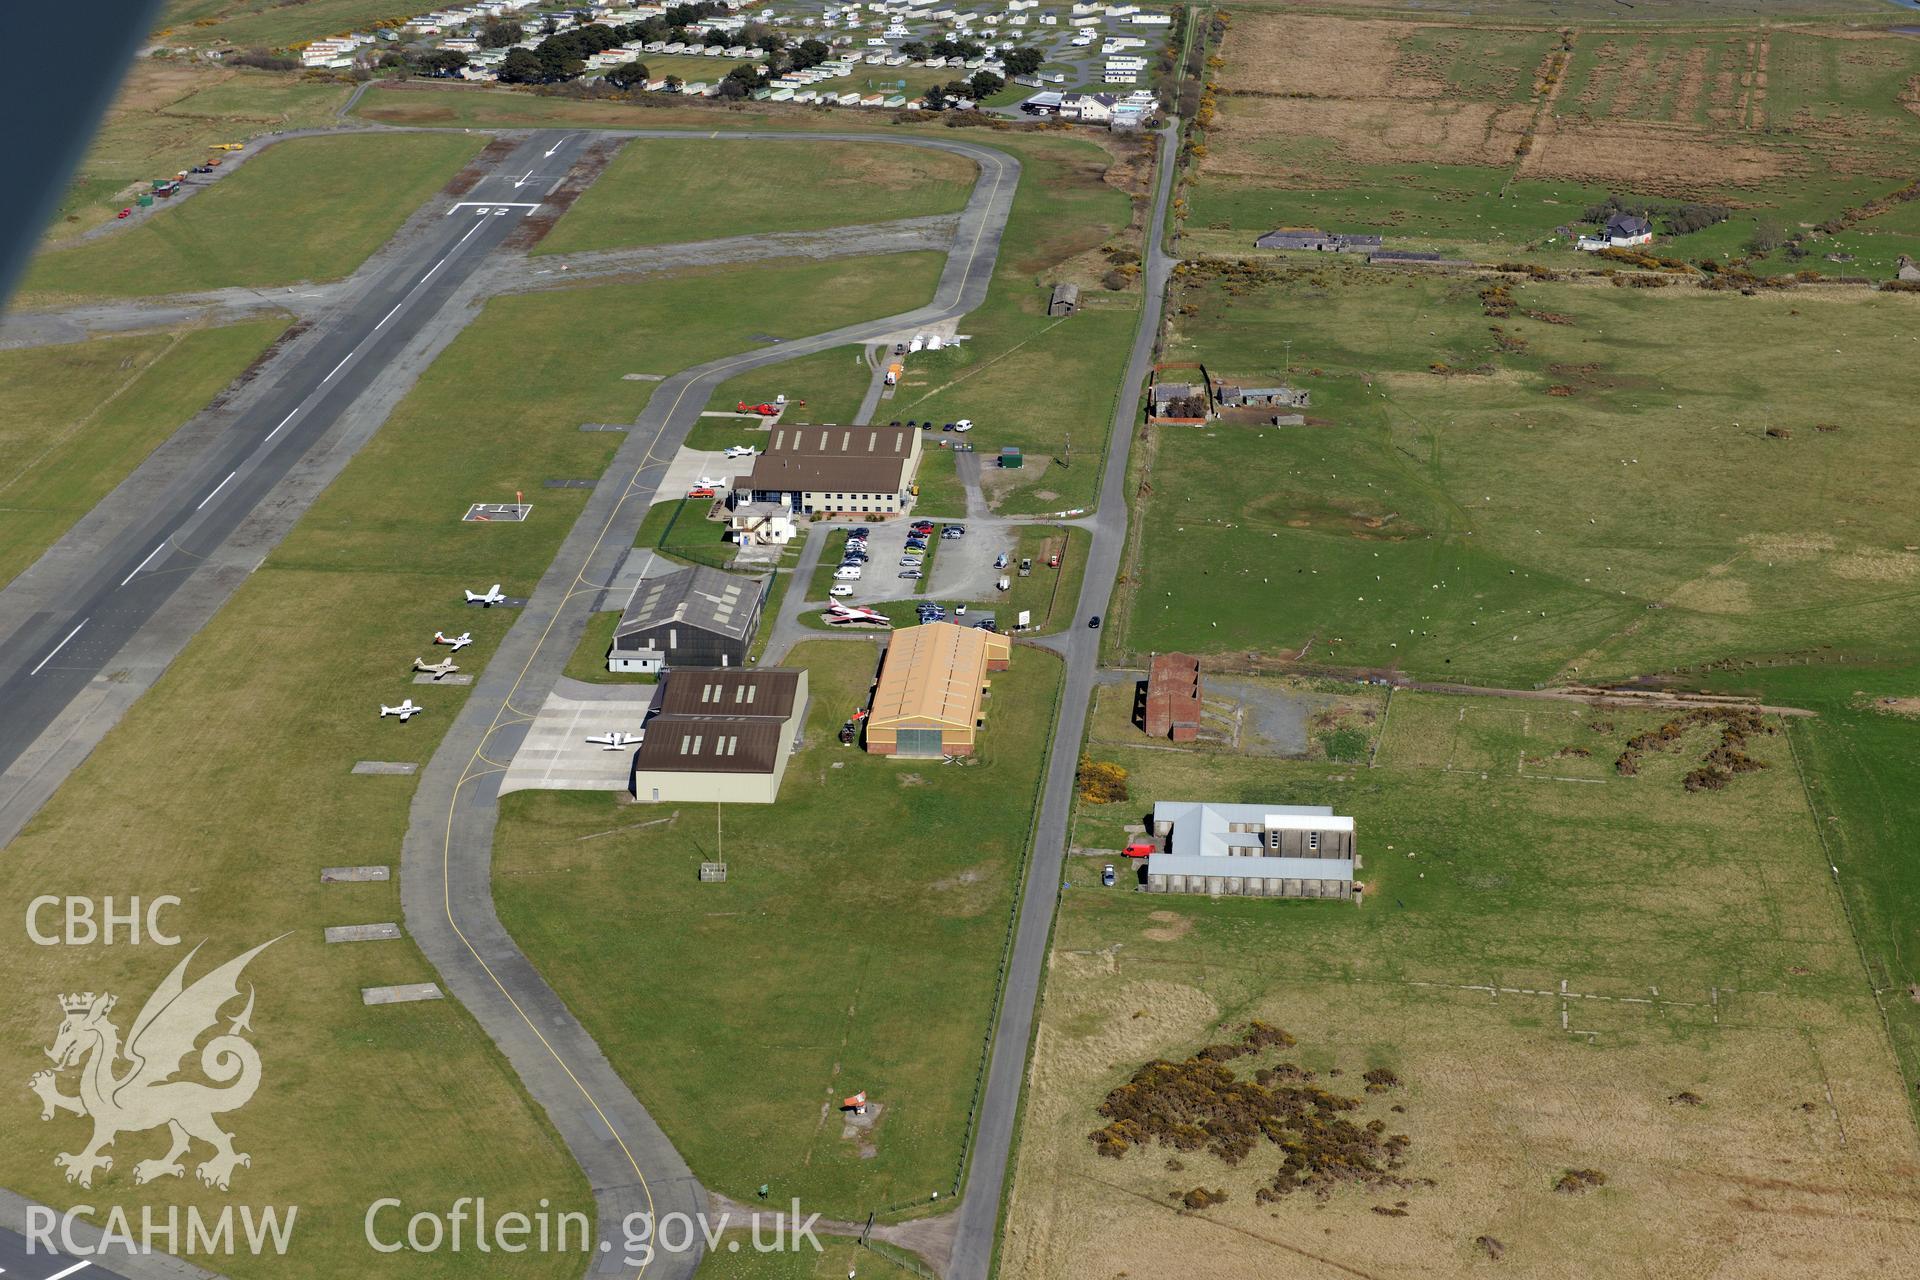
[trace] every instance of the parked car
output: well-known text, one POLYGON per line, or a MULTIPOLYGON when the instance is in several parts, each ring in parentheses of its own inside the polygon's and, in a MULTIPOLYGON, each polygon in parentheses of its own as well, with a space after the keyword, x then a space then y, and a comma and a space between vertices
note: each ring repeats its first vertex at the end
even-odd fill
POLYGON ((131 216, 133 211, 131 207, 121 209, 117 215, 117 219, 125 219, 131 216))
POLYGON ((967 616, 967 605, 960 604, 955 606, 955 615, 961 617, 967 616))
POLYGON ((1100 878, 1103 886, 1112 887, 1116 884, 1116 871, 1113 864, 1104 864, 1100 878))
POLYGON ((921 561, 915 558, 909 557, 902 557, 899 562, 899 567, 917 569, 921 567, 921 561))
POLYGON ((1060 553, 1056 552, 1049 555, 1048 567, 1053 568, 1059 568, 1061 561, 1060 553))
POLYGON ((897 574, 898 578, 908 580, 920 580, 923 576, 922 571, 916 568, 902 570, 897 574))
POLYGON ((961 419, 951 424, 951 429, 956 432, 963 433, 967 432, 973 429, 974 424, 971 419, 961 419))
POLYGON ((1007 567, 1009 563, 1009 558, 1007 554, 1003 552, 997 556, 994 565, 995 569, 1003 569, 1007 567))
POLYGON ((863 538, 870 535, 871 531, 870 527, 860 526, 849 531, 849 538, 863 538))

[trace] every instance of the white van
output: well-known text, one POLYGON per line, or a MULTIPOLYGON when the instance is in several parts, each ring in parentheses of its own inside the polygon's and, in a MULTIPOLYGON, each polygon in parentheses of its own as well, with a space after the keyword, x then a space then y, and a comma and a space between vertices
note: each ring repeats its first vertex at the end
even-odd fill
POLYGON ((854 592, 854 588, 846 583, 837 583, 828 590, 831 597, 850 597, 854 592))
POLYGON ((841 581, 859 580, 862 576, 862 569, 857 565, 844 565, 837 568, 834 572, 834 578, 841 581))

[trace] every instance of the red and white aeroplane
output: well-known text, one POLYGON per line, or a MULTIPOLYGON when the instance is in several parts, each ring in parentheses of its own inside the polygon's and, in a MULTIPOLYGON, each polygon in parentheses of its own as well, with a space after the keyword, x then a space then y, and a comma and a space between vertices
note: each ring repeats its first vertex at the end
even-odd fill
POLYGON ((891 619, 877 610, 856 606, 849 606, 836 601, 828 604, 825 612, 821 615, 822 619, 830 624, 837 625, 856 623, 891 626, 891 619))
POLYGON ((459 637, 446 637, 442 631, 435 631, 432 641, 436 644, 451 646, 455 652, 473 642, 470 632, 463 632, 459 637))

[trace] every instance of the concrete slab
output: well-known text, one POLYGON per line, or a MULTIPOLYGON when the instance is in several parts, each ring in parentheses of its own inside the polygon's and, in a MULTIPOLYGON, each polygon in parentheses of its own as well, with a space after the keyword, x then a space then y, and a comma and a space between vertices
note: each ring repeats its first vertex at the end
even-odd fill
POLYGON ((327 927, 323 930, 325 943, 340 943, 385 940, 398 940, 402 936, 399 926, 394 922, 359 925, 327 927))
POLYGON ((383 865, 364 865, 362 866, 346 866, 323 868, 320 877, 322 883, 381 882, 390 880, 390 867, 383 865))
POLYGON ((543 486, 548 489, 591 489, 598 483, 596 479, 588 478, 548 478, 543 481, 543 486))
POLYGON ((435 983, 417 983, 394 986, 364 988, 362 992, 363 1004, 370 1006, 443 999, 444 995, 435 983))
POLYGON ((419 764, 415 762, 360 761, 352 767, 352 774, 374 775, 411 776, 419 770, 419 764))
POLYGON ((430 673, 421 672, 414 675, 412 682, 417 685, 469 686, 474 682, 474 675, 457 673, 437 677, 430 673))
POLYGON ((581 425, 579 429, 584 432, 627 432, 630 428, 628 424, 618 424, 586 423, 581 425))
POLYGON ((628 789, 635 747, 610 750, 585 740, 589 736, 618 731, 640 733, 654 693, 654 686, 594 685, 563 679, 537 712, 500 785, 500 794, 527 789, 587 790, 616 792, 628 789))
POLYGON ((682 566, 664 558, 653 548, 637 547, 628 550, 607 588, 603 590, 595 605, 595 611, 624 611, 640 583, 649 578, 672 572, 682 566))
MULTIPOLYGON (((654 493, 654 503, 680 500, 705 477, 729 483, 732 477, 751 469, 751 459, 725 459, 723 451, 696 450, 682 447, 668 466, 654 493)), ((696 515, 691 506, 682 518, 689 518, 696 515)), ((751 443, 743 438, 739 443, 751 443)))

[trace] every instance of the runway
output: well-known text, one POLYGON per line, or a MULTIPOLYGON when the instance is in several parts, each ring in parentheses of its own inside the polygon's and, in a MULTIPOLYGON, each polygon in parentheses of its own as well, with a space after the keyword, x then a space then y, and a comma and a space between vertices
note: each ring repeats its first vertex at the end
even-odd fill
POLYGON ((0 649, 0 779, 0 810, 32 783, 37 764, 15 765, 72 701, 108 673, 126 643, 140 634, 213 550, 223 544, 299 461, 323 439, 386 366, 433 320, 487 256, 564 176, 588 134, 548 131, 532 135, 444 213, 439 227, 405 245, 388 271, 308 346, 305 355, 177 475, 142 518, 116 534, 83 563, 63 562, 58 583, 34 582, 41 598, 60 601, 27 617, 0 649))

